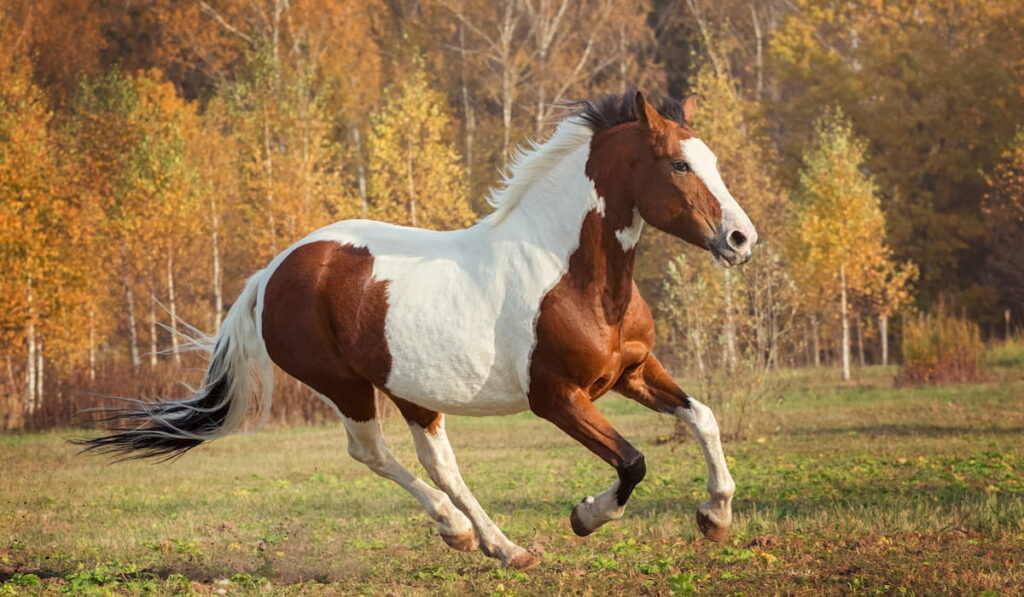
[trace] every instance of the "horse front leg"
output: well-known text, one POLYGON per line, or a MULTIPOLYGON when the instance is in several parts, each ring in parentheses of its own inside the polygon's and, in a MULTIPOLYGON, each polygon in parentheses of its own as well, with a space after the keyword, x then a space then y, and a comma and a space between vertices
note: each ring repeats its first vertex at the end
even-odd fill
POLYGON ((562 395, 556 394, 530 397, 531 410, 539 416, 553 423, 566 433, 578 441, 614 468, 619 478, 610 488, 596 496, 587 496, 573 508, 570 520, 573 531, 579 536, 587 536, 606 523, 621 518, 626 503, 635 487, 644 477, 646 468, 643 455, 625 440, 596 408, 587 394, 578 388, 562 395))
POLYGON ((653 354, 648 354, 644 360, 630 368, 622 375, 615 386, 616 391, 656 411, 670 413, 685 422, 702 448, 708 471, 707 487, 710 498, 698 506, 696 517, 698 526, 707 539, 720 542, 727 540, 732 520, 731 503, 735 490, 735 484, 729 472, 722 448, 719 429, 715 416, 710 408, 688 395, 676 383, 653 354))

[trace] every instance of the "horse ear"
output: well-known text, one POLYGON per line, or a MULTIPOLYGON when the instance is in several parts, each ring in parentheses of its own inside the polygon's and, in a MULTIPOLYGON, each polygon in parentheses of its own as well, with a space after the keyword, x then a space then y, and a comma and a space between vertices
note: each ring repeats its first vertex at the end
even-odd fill
POLYGON ((695 117, 698 105, 698 94, 692 94, 682 101, 682 111, 684 120, 688 123, 692 123, 695 117))
POLYGON ((660 134, 664 131, 666 124, 664 120, 653 106, 648 103, 641 92, 637 91, 635 100, 636 106, 637 119, 643 129, 651 136, 656 136, 660 134))

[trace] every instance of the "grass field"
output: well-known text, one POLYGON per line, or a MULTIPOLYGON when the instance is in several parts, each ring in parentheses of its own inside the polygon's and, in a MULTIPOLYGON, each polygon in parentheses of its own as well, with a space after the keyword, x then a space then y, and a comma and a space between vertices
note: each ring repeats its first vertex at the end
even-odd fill
MULTIPOLYGON (((579 499, 609 486, 613 472, 551 425, 528 415, 485 419, 451 418, 448 426, 465 478, 489 513, 516 543, 544 547, 544 564, 525 573, 499 569, 492 559, 447 549, 410 495, 347 458, 341 427, 272 430, 218 440, 167 466, 135 463, 112 466, 95 457, 79 457, 64 439, 72 432, 0 436, 0 594, 306 594, 381 595, 460 594, 485 595, 741 595, 802 594, 1020 595, 1024 587, 1024 381, 1019 358, 1011 354, 994 357, 988 383, 932 388, 891 388, 891 371, 878 370, 850 387, 802 373, 783 403, 760 423, 761 434, 725 446, 738 488, 732 539, 725 545, 702 540, 693 521, 694 508, 705 496, 705 468, 696 444, 660 443, 674 423, 615 396, 601 400, 601 408, 647 456, 648 476, 635 493, 623 519, 582 540, 571 533, 567 514, 579 499)), ((410 466, 416 461, 403 422, 390 419, 384 429, 398 457, 410 466)))

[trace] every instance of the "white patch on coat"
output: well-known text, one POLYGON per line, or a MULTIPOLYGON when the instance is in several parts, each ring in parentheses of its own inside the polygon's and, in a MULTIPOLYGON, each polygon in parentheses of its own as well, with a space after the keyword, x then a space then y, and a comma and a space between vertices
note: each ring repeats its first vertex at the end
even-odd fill
POLYGON ((755 228, 747 215, 730 193, 721 177, 717 167, 717 158, 714 154, 701 139, 694 137, 680 141, 682 153, 693 172, 698 176, 712 194, 718 200, 722 214, 722 220, 721 225, 723 230, 740 230, 749 240, 752 246, 757 238, 755 228))
MULTIPOLYGON (((397 396, 433 411, 464 415, 505 415, 528 409, 529 363, 536 340, 535 328, 542 298, 567 273, 569 258, 578 246, 583 220, 588 212, 605 208, 585 170, 592 131, 575 118, 560 125, 550 140, 514 164, 511 181, 491 199, 498 206, 496 212, 469 229, 439 232, 364 220, 342 221, 320 229, 276 257, 267 270, 271 273, 296 246, 326 240, 367 248, 374 259, 373 278, 387 283, 388 303, 384 334, 393 360, 386 388, 397 396)), ((259 295, 260 309, 265 292, 265 281, 259 295)))
POLYGON ((707 486, 710 498, 698 506, 698 510, 709 517, 715 524, 728 528, 731 523, 731 500, 735 490, 735 484, 729 472, 721 444, 719 428, 714 415, 710 408, 693 398, 689 397, 690 408, 678 407, 675 412, 676 416, 685 422, 701 446, 705 458, 708 471, 708 479, 707 486))
POLYGON ((635 247, 641 238, 644 222, 640 214, 638 209, 634 207, 632 221, 630 225, 619 230, 615 231, 615 235, 623 249, 624 252, 628 252, 635 247))

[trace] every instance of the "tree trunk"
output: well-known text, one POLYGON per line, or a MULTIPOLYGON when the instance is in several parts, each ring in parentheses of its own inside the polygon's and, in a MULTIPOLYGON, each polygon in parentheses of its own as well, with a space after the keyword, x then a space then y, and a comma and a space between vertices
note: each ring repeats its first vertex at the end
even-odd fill
POLYGON ((357 185, 360 199, 361 217, 367 217, 368 209, 367 174, 363 151, 363 143, 361 131, 357 125, 350 126, 350 132, 356 152, 356 165, 357 185))
POLYGON ((863 338, 863 324, 862 320, 859 316, 856 320, 856 327, 859 358, 859 363, 860 367, 865 367, 865 352, 863 338))
POLYGON ((759 101, 763 92, 763 76, 764 72, 763 49, 763 40, 762 31, 760 25, 760 20, 757 14, 755 6, 756 2, 751 2, 750 7, 755 36, 755 57, 756 81, 756 97, 759 101))
POLYGON ((850 377, 850 335, 848 315, 847 294, 845 264, 840 266, 841 300, 841 321, 842 333, 841 346, 842 368, 842 377, 843 381, 849 381, 850 377))
POLYGON ((149 361, 151 369, 155 369, 157 362, 157 318, 155 301, 155 297, 151 297, 150 304, 150 320, 149 325, 150 339, 149 361))
POLYGON ((126 314, 128 318, 130 359, 133 369, 137 369, 140 364, 140 360, 138 348, 138 338, 136 317, 135 313, 133 293, 127 265, 126 249, 122 241, 120 248, 120 253, 122 264, 122 282, 125 295, 126 310, 126 314))
POLYGON ((212 321, 214 334, 219 330, 222 318, 223 308, 223 296, 222 279, 223 277, 219 241, 219 227, 220 223, 219 210, 219 205, 212 199, 210 203, 211 219, 211 239, 212 261, 212 283, 214 298, 214 311, 212 321))
POLYGON ((466 178, 472 185, 473 177, 473 157, 475 126, 475 114, 469 97, 467 76, 465 36, 465 24, 460 21, 459 31, 461 99, 463 104, 464 120, 464 137, 466 173, 466 178))
POLYGON ((275 209, 274 178, 273 165, 271 150, 269 120, 264 109, 263 118, 263 136, 265 191, 265 197, 272 253, 277 253, 277 235, 275 209))
POLYGON ((36 380, 35 402, 33 408, 33 412, 39 410, 42 406, 44 398, 44 382, 45 362, 44 357, 43 342, 40 340, 37 347, 36 354, 37 359, 35 376, 36 380))
POLYGON ((725 311, 724 326, 724 334, 725 350, 724 359, 727 371, 731 373, 735 370, 737 357, 736 356, 735 335, 736 335, 731 286, 731 272, 726 269, 722 269, 724 280, 723 288, 724 294, 725 311))
POLYGON ((408 208, 411 220, 411 225, 416 228, 417 224, 417 208, 416 201, 415 180, 413 174, 413 167, 412 144, 411 139, 407 139, 407 146, 406 150, 407 160, 407 182, 409 198, 408 199, 408 208))
POLYGON ((817 314, 811 316, 812 336, 813 364, 816 368, 821 366, 820 334, 819 325, 817 314))
POLYGON ((888 355, 889 351, 888 340, 888 315, 879 315, 879 332, 881 347, 881 364, 884 366, 888 365, 888 355))
POLYGON ((96 362, 95 325, 96 314, 94 306, 90 306, 89 315, 88 364, 89 362, 89 376, 90 382, 95 382, 96 372, 96 362))
POLYGON ((28 278, 27 295, 26 359, 25 378, 25 392, 23 409, 26 414, 30 415, 34 411, 36 400, 36 358, 37 354, 35 320, 32 279, 28 278))
POLYGON ((173 268, 174 262, 173 255, 173 251, 168 251, 166 263, 166 272, 168 292, 168 304, 170 320, 171 334, 171 340, 174 363, 180 367, 181 361, 179 350, 179 335, 175 291, 173 268))

